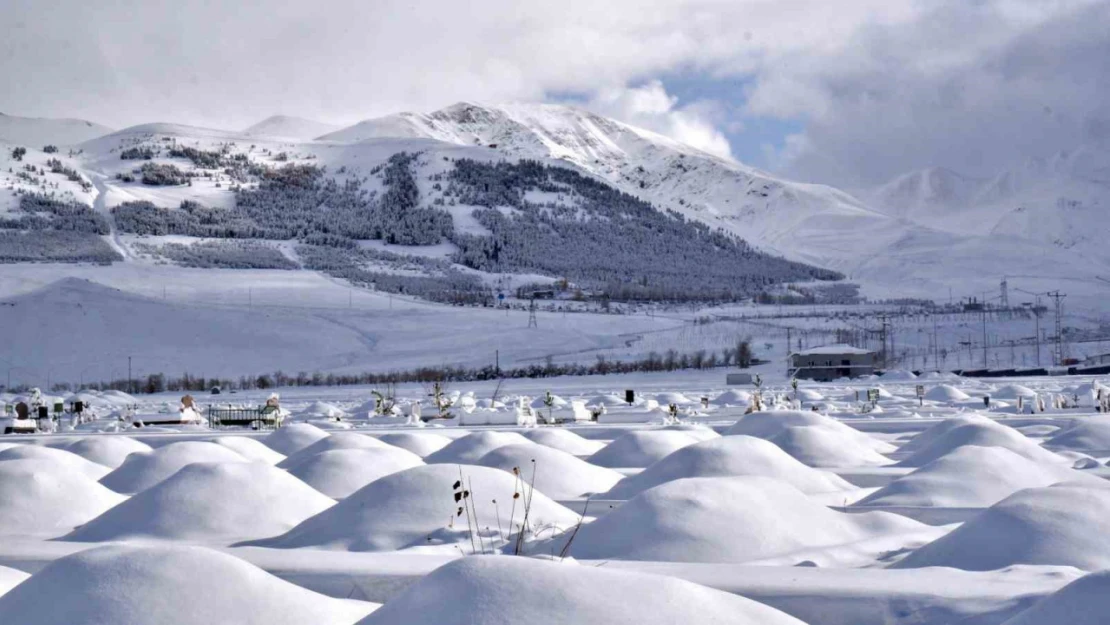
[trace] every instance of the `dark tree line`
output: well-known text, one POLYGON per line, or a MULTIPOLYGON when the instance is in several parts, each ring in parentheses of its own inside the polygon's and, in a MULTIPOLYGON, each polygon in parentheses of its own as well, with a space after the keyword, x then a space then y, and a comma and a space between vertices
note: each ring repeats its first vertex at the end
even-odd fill
POLYGON ((143 251, 159 255, 185 267, 206 268, 249 269, 275 269, 290 270, 299 269, 300 265, 287 258, 276 248, 260 241, 242 240, 215 240, 189 244, 169 243, 159 246, 142 246, 143 251))
POLYGON ((19 232, 0 230, 0 263, 49 262, 71 263, 88 262, 107 264, 123 259, 102 237, 83 232, 49 230, 30 232, 19 232))
POLYGON ((96 212, 90 207, 75 200, 64 200, 40 193, 23 193, 19 199, 19 209, 23 214, 16 218, 0 218, 0 229, 40 231, 63 231, 104 235, 110 233, 110 226, 106 218, 96 212))

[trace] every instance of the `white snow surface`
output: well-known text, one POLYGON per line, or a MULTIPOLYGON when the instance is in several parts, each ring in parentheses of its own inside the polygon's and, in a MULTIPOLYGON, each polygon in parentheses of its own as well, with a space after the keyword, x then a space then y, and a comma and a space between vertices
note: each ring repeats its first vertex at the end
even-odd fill
POLYGON ((1045 449, 1013 428, 993 421, 976 421, 956 425, 906 458, 899 462, 897 466, 910 467, 921 467, 964 446, 998 447, 1007 449, 1032 461, 1039 463, 1067 464, 1067 460, 1045 449))
POLYGON ((441 449, 451 442, 452 438, 433 433, 397 432, 390 432, 377 437, 382 441, 399 448, 407 450, 423 458, 441 449))
POLYGON ((1110 571, 1102 571, 1089 574, 1069 584, 1013 618, 1006 621, 1003 625, 1052 625, 1056 624, 1079 625, 1101 625, 1106 622, 1106 617, 1110 612, 1110 571))
POLYGON ((112 545, 86 550, 55 561, 0 598, 0 622, 24 625, 147 625, 219 623, 242 625, 348 625, 377 608, 376 604, 334 599, 297 587, 235 557, 201 547, 112 545))
POLYGON ((288 473, 262 462, 191 463, 165 480, 146 489, 66 536, 65 540, 80 542, 98 542, 149 539, 228 544, 238 541, 273 536, 287 531, 306 519, 331 507, 335 502, 288 473))
MULTIPOLYGON (((782 556, 808 548, 847 544, 879 536, 920 531, 925 527, 907 518, 885 513, 852 514, 836 512, 812 500, 788 483, 765 477, 745 477, 682 478, 645 491, 593 522, 582 526, 572 541, 569 553, 578 559, 612 559, 690 562, 743 562, 782 556)), ((570 537, 564 536, 556 544, 570 537)))
POLYGON ((257 439, 241 436, 230 435, 213 438, 212 442, 228 448, 249 460, 261 462, 271 465, 277 465, 285 459, 284 455, 275 451, 257 439))
POLYGON ((842 422, 813 411, 781 410, 752 412, 744 415, 726 431, 724 435, 745 435, 768 439, 772 439, 778 436, 787 428, 794 427, 815 426, 828 428, 846 439, 854 440, 859 444, 880 453, 888 453, 896 450, 894 446, 874 438, 842 422))
POLYGON ((573 564, 503 556, 483 556, 457 560, 434 571, 364 620, 358 625, 491 625, 537 623, 552 625, 581 625, 587 623, 614 625, 638 625, 652 623, 696 623, 728 625, 804 625, 801 621, 754 601, 673 578, 573 564))
POLYGON ((293 423, 278 429, 265 437, 262 441, 265 445, 287 457, 328 436, 327 432, 311 424, 293 423))
POLYGON ((326 437, 318 440, 294 453, 290 454, 277 465, 283 468, 291 468, 311 457, 325 451, 341 449, 392 449, 388 444, 374 437, 359 433, 338 431, 331 433, 326 437))
POLYGON ((601 497, 605 499, 629 499, 647 490, 681 479, 739 476, 756 476, 774 479, 808 494, 840 492, 852 489, 851 485, 836 475, 806 466, 772 443, 755 437, 735 435, 722 437, 683 447, 649 466, 641 472, 626 478, 601 497))
POLYGON ((102 514, 126 499, 83 474, 68 467, 37 458, 0 461, 0 535, 57 537, 62 535, 102 514))
POLYGON ((476 464, 478 460, 494 449, 507 445, 529 445, 534 443, 515 432, 477 431, 456 439, 441 449, 425 457, 425 462, 429 464, 440 464, 444 463, 459 464, 476 464))
POLYGON ((587 439, 573 432, 564 429, 550 428, 527 429, 521 433, 524 437, 535 443, 546 446, 577 456, 588 456, 594 454, 605 446, 603 442, 587 439))
POLYGON ((598 466, 613 468, 629 468, 646 467, 680 449, 700 441, 686 432, 659 430, 635 430, 622 435, 591 456, 587 461, 598 466))
POLYGON ((149 452, 131 453, 125 460, 122 465, 101 479, 101 483, 114 491, 125 494, 133 494, 143 491, 173 475, 186 466, 195 463, 248 462, 244 457, 228 448, 211 442, 193 441, 174 442, 149 452))
MULTIPOLYGON (((469 492, 481 526, 495 527, 498 516, 504 523, 506 537, 513 517, 514 491, 533 498, 530 523, 538 527, 570 527, 578 521, 578 515, 551 500, 537 490, 533 493, 522 489, 511 473, 486 467, 452 464, 429 464, 387 475, 353 493, 333 507, 308 519, 283 535, 250 543, 257 546, 287 549, 303 547, 350 551, 387 551, 444 544, 455 554, 454 545, 465 545, 466 554, 473 548, 465 517, 457 515, 453 484, 460 481, 469 492)), ((514 529, 523 517, 523 502, 515 507, 514 529)), ((486 536, 487 542, 497 536, 486 536)))
POLYGON ((70 146, 114 132, 110 128, 84 120, 17 117, 0 113, 0 141, 20 145, 29 149, 40 149, 46 145, 70 146))
POLYGON ((343 499, 370 483, 384 476, 424 464, 419 456, 401 448, 347 448, 326 450, 308 457, 288 468, 289 473, 318 491, 334 499, 343 499))
POLYGON ((111 469, 101 464, 95 463, 69 451, 35 445, 18 445, 0 451, 0 462, 23 459, 34 459, 55 465, 61 469, 77 473, 94 480, 99 480, 110 473, 111 469))
POLYGON ((148 452, 152 450, 150 446, 132 438, 124 436, 99 436, 82 438, 66 446, 65 450, 78 455, 92 462, 114 469, 121 465, 129 454, 136 452, 148 452))
POLYGON ((545 445, 530 443, 522 445, 503 445, 489 452, 480 458, 475 464, 501 469, 510 473, 516 468, 524 483, 556 500, 568 500, 608 491, 624 477, 621 473, 586 462, 566 452, 545 445))

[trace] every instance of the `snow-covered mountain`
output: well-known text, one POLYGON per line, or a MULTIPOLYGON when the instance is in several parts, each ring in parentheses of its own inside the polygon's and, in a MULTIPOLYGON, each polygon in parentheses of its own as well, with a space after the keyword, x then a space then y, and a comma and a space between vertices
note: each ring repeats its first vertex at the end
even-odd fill
POLYGON ((323 141, 349 143, 388 137, 427 138, 459 145, 488 147, 514 158, 552 158, 567 162, 657 206, 727 230, 764 249, 803 261, 837 268, 850 267, 851 261, 845 255, 859 253, 858 245, 828 238, 829 231, 866 234, 863 244, 880 246, 904 233, 896 220, 872 210, 850 195, 832 187, 786 181, 734 161, 717 157, 666 137, 570 106, 547 104, 512 104, 493 107, 461 102, 430 114, 403 113, 365 121, 318 138, 323 141))
POLYGON ((936 208, 966 203, 973 198, 984 181, 967 177, 948 169, 939 167, 915 171, 901 175, 875 189, 868 197, 874 204, 890 214, 900 216, 908 216, 912 219, 914 214, 936 208))
POLYGON ((77 144, 114 131, 110 128, 88 121, 76 119, 64 119, 34 118, 11 116, 0 113, 0 141, 39 148, 49 144, 61 146, 77 144))
POLYGON ((301 140, 308 140, 321 135, 339 130, 340 126, 294 116, 274 115, 263 120, 243 130, 243 134, 251 136, 286 138, 301 140))

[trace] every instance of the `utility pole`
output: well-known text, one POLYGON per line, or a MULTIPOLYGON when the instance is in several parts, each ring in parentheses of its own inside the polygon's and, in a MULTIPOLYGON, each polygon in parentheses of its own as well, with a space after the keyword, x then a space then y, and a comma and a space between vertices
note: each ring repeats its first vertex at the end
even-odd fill
POLYGON ((987 354, 988 350, 986 314, 986 303, 984 300, 981 314, 982 322, 983 359, 983 364, 984 368, 988 368, 988 358, 987 354))
POLYGON ((933 318, 934 331, 933 336, 934 358, 934 363, 938 371, 940 370, 939 349, 939 341, 938 324, 936 315, 934 311, 933 318))
POLYGON ((1040 367, 1042 362, 1041 355, 1041 340, 1040 317, 1041 313, 1040 308, 1040 297, 1037 295, 1034 307, 1035 325, 1036 362, 1038 368, 1040 367))
POLYGON ((133 393, 132 368, 132 357, 128 355, 128 392, 129 394, 133 393))
POLYGON ((1066 348, 1063 337, 1062 310, 1062 299, 1067 296, 1063 294, 1058 290, 1047 293, 1047 295, 1053 298, 1055 303, 1055 321, 1056 343, 1055 365, 1060 366, 1066 358, 1066 348))

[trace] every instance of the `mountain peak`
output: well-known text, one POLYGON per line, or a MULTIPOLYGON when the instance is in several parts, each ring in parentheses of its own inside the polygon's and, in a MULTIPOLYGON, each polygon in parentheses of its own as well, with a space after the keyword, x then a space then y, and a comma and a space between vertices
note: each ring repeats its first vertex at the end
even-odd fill
POLYGON ((339 130, 339 126, 305 118, 280 114, 275 114, 243 130, 243 134, 250 136, 261 136, 287 138, 305 140, 317 137, 339 130))

